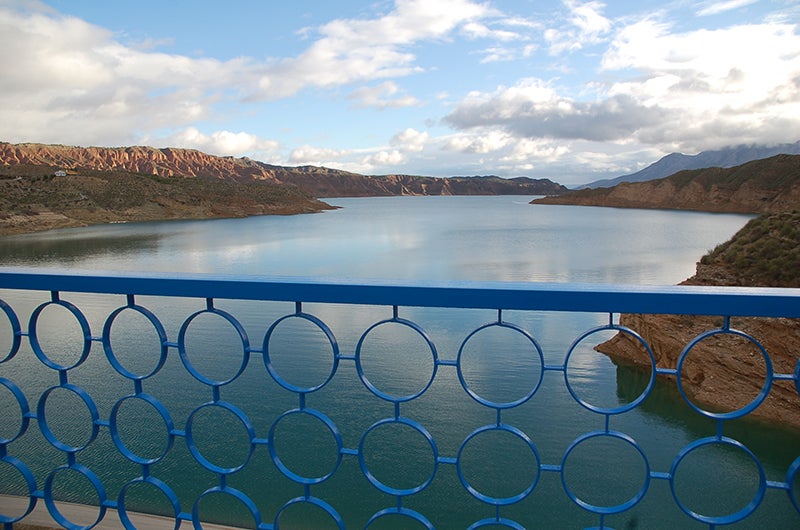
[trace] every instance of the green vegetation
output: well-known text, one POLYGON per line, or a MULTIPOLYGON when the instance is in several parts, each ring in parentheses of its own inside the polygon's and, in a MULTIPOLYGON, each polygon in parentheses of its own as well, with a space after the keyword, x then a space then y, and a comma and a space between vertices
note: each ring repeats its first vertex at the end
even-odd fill
POLYGON ((730 284, 738 285, 782 287, 800 287, 800 211, 790 211, 763 215, 750 221, 730 240, 720 245, 701 259, 701 265, 722 268, 731 279, 730 284))
POLYGON ((685 170, 661 180, 670 180, 680 189, 694 182, 701 184, 707 191, 715 187, 723 189, 736 190, 745 184, 753 188, 768 190, 787 190, 800 179, 800 156, 792 155, 777 155, 767 159, 756 160, 730 168, 722 168, 716 167, 693 170, 685 170))
POLYGON ((66 176, 56 177, 52 168, 34 166, 23 168, 5 166, 0 171, 0 234, 111 222, 160 220, 165 219, 198 219, 273 214, 290 214, 320 211, 331 207, 292 186, 260 181, 242 183, 230 180, 173 177, 169 178, 123 171, 106 172, 85 170, 71 172, 66 176))

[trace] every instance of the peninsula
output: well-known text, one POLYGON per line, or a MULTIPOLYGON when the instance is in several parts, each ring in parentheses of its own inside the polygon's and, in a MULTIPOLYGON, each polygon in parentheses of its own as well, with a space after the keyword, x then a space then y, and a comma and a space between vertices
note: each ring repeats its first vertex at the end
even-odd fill
POLYGON ((534 199, 532 203, 634 208, 672 209, 736 213, 762 213, 800 209, 800 155, 781 154, 769 158, 751 161, 741 165, 729 168, 716 167, 681 171, 668 177, 642 182, 625 182, 609 188, 592 188, 571 191, 565 194, 534 199))
POLYGON ((494 195, 501 194, 540 195, 565 193, 567 188, 550 180, 522 177, 507 179, 494 176, 455 177, 443 178, 407 175, 369 176, 316 166, 287 167, 271 165, 246 158, 220 157, 189 149, 134 147, 107 148, 36 144, 0 143, 0 235, 112 222, 176 219, 196 219, 318 212, 332 207, 317 198, 407 195, 494 195))
MULTIPOLYGON (((615 207, 678 209, 759 214, 728 241, 704 256, 697 265, 696 274, 682 283, 696 285, 800 288, 800 155, 778 155, 731 168, 713 168, 683 171, 662 179, 633 183, 623 183, 611 188, 585 189, 535 200, 534 204, 564 204, 615 207)), ((766 368, 759 350, 747 340, 727 341, 716 335, 720 340, 699 342, 682 371, 682 384, 693 403, 710 410, 729 411, 742 408, 758 395, 765 381, 766 368)), ((722 318, 669 315, 622 314, 619 323, 639 333, 650 346, 659 368, 675 369, 684 347, 703 332, 721 327, 722 318)), ((800 321, 793 319, 733 318, 730 326, 748 334, 760 343, 771 356, 774 373, 791 374, 796 370, 800 348, 800 321)), ((800 429, 800 396, 792 380, 775 380, 767 399, 750 414, 754 417, 800 429)), ((623 332, 599 346, 597 350, 609 356, 614 362, 649 366, 649 358, 637 340, 623 332)))

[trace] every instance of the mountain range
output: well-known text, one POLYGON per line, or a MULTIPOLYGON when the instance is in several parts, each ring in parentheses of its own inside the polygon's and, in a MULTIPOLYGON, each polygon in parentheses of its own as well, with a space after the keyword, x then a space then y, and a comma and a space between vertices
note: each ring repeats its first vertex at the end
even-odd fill
POLYGON ((683 170, 716 167, 726 168, 740 165, 754 160, 767 158, 780 154, 800 154, 800 141, 796 142, 773 145, 743 145, 716 150, 704 151, 695 155, 688 155, 680 153, 673 153, 665 156, 654 163, 635 173, 614 178, 595 181, 579 187, 579 189, 592 188, 608 188, 624 182, 640 182, 664 178, 683 170))
POLYGON ((800 155, 781 154, 765 159, 754 160, 731 168, 712 167, 701 169, 680 171, 668 177, 640 182, 624 182, 613 187, 575 190, 565 194, 534 199, 533 203, 636 208, 676 209, 718 212, 743 213, 762 213, 800 210, 800 155))
POLYGON ((340 170, 313 166, 286 167, 267 164, 247 158, 220 157, 189 149, 143 147, 143 146, 109 148, 35 144, 13 144, 0 142, 0 168, 6 165, 5 173, 13 172, 14 167, 36 167, 52 173, 58 170, 73 172, 84 170, 97 171, 124 171, 156 176, 230 180, 242 183, 261 182, 293 186, 315 197, 418 195, 491 195, 495 194, 556 195, 567 191, 566 187, 546 179, 534 179, 523 177, 508 179, 492 176, 443 178, 407 175, 368 176, 340 170))

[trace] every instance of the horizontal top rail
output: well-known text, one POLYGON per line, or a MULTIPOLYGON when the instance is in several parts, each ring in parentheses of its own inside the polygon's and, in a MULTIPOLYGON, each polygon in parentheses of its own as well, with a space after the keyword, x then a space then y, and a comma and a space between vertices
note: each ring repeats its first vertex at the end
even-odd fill
POLYGON ((14 268, 0 268, 0 288, 29 290, 229 299, 427 307, 588 312, 678 314, 800 318, 800 289, 775 288, 686 286, 655 286, 572 283, 437 281, 348 280, 323 278, 140 272, 14 268))

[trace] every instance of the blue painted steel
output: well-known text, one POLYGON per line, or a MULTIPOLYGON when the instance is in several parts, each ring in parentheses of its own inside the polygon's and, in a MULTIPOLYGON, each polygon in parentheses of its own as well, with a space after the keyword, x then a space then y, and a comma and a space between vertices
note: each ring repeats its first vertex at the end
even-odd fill
POLYGON ((576 339, 571 346, 569 350, 565 361, 564 374, 565 384, 572 397, 579 403, 586 408, 597 413, 611 415, 624 413, 638 406, 650 393, 654 387, 656 376, 656 362, 652 351, 647 343, 639 334, 632 330, 623 326, 608 324, 588 331, 576 339), (620 407, 608 408, 597 406, 585 400, 578 395, 569 381, 569 361, 577 346, 588 337, 599 332, 611 330, 630 335, 640 342, 649 356, 650 366, 650 377, 647 385, 643 392, 634 400, 620 407))
POLYGON ((293 314, 285 316, 277 320, 271 325, 266 334, 263 343, 264 362, 269 373, 280 385, 291 392, 300 393, 312 393, 324 387, 332 378, 336 372, 340 358, 339 347, 334 335, 330 329, 324 322, 312 315, 304 313, 298 308, 297 312, 293 314), (270 357, 269 348, 270 339, 279 325, 293 318, 299 318, 310 322, 321 330, 327 339, 331 347, 333 356, 333 361, 331 369, 326 379, 317 385, 313 386, 302 387, 291 383, 280 375, 279 371, 274 367, 270 357))
POLYGON ((395 317, 378 322, 369 327, 361 336, 356 347, 355 356, 357 371, 359 377, 366 387, 375 395, 385 400, 398 404, 402 402, 410 401, 422 395, 431 385, 436 375, 438 364, 438 355, 435 346, 429 336, 420 326, 413 322, 395 316, 395 317), (370 333, 378 328, 390 324, 398 324, 409 328, 413 330, 423 338, 431 353, 433 360, 433 369, 427 383, 420 389, 416 392, 402 396, 396 396, 383 391, 376 386, 369 380, 364 372, 361 353, 364 342, 370 333))
POLYGON ((719 436, 696 440, 685 447, 674 460, 670 473, 670 486, 675 500, 683 511, 692 518, 710 525, 722 525, 731 524, 742 520, 751 514, 761 503, 766 493, 766 476, 762 464, 750 450, 738 441, 727 437, 719 436), (759 486, 753 498, 747 505, 737 512, 721 516, 711 516, 695 512, 686 505, 685 500, 680 499, 676 491, 675 479, 682 461, 692 452, 702 447, 714 444, 718 444, 737 448, 747 455, 757 466, 759 474, 759 486))
POLYGON ((57 523, 68 529, 89 529, 106 516, 107 509, 115 510, 124 528, 134 528, 125 500, 131 488, 144 485, 154 488, 167 500, 177 529, 185 521, 200 529, 200 504, 211 495, 224 495, 244 506, 258 530, 278 529, 288 508, 310 506, 322 510, 339 529, 346 524, 334 506, 312 494, 312 489, 334 477, 345 459, 357 459, 363 477, 378 491, 396 501, 373 514, 365 524, 367 528, 385 518, 400 518, 427 528, 435 527, 425 515, 402 505, 404 500, 429 488, 442 466, 454 466, 463 489, 495 512, 495 516, 477 520, 469 528, 492 526, 523 528, 503 513, 506 507, 523 501, 537 488, 542 472, 559 473, 565 494, 576 505, 598 516, 602 528, 606 516, 628 511, 645 497, 652 480, 668 481, 677 507, 690 518, 713 527, 738 522, 748 517, 761 503, 768 488, 785 490, 793 507, 800 513, 800 494, 795 486, 800 472, 800 455, 788 469, 785 482, 767 481, 763 466, 746 446, 722 435, 724 422, 750 414, 768 395, 774 380, 791 380, 800 395, 800 359, 792 374, 774 374, 769 353, 751 336, 730 327, 730 316, 800 317, 800 289, 709 288, 684 286, 642 287, 597 285, 448 282, 426 283, 346 282, 314 279, 54 271, 0 269, 0 289, 49 292, 51 299, 33 309, 25 334, 12 304, 0 299, 0 320, 4 315, 12 334, 8 351, 1 352, 0 367, 18 355, 24 336, 43 367, 57 373, 59 383, 42 391, 33 414, 22 389, 12 380, 0 376, 0 386, 12 394, 22 418, 18 429, 0 440, 0 461, 18 473, 28 491, 28 507, 19 515, 0 514, 0 522, 6 529, 24 520, 41 498, 57 523), (708 412, 692 403, 681 384, 684 361, 699 341, 728 333, 751 341, 761 352, 768 372, 759 396, 742 409, 727 413, 708 412), (718 421, 718 435, 689 443, 674 460, 669 472, 652 470, 643 448, 630 435, 610 429, 611 418, 636 408, 650 394, 657 374, 676 375, 681 396, 700 414, 718 421), (642 344, 650 357, 650 377, 643 394, 624 406, 609 408, 596 406, 578 395, 569 380, 569 359, 578 344, 593 334, 607 330, 629 334, 642 344), (735 448, 754 461, 759 471, 758 489, 752 500, 735 514, 711 515, 693 512, 674 486, 688 454, 713 443, 735 448), (530 354, 539 359, 539 376, 524 396, 509 402, 493 402, 472 389, 462 373, 462 350, 477 333, 496 326, 522 335, 530 344, 530 354), (545 371, 563 372, 565 386, 575 401, 602 419, 606 428, 579 435, 567 449, 559 463, 543 462, 535 442, 524 432, 508 422, 507 410, 524 404, 538 391, 545 371), (633 446, 645 463, 641 489, 630 498, 614 506, 597 506, 575 495, 564 474, 572 451, 587 440, 607 436, 633 446), (456 367, 461 388, 478 404, 493 411, 497 421, 473 430, 459 445, 457 455, 441 455, 433 435, 420 423, 402 414, 407 403, 427 394, 440 366, 456 367), (431 376, 419 391, 397 396, 379 388, 366 377, 362 364, 362 346, 371 332, 384 325, 406 326, 423 339, 434 362, 431 376), (476 437, 497 432, 514 437, 529 449, 535 461, 530 482, 519 493, 497 498, 470 485, 461 455, 476 437), (321 411, 306 406, 306 396, 328 386, 343 360, 354 361, 358 378, 369 392, 393 405, 394 415, 373 423, 361 436, 358 448, 347 447, 334 420, 321 411), (411 487, 393 487, 378 479, 370 469, 365 452, 365 439, 380 428, 397 424, 415 430, 430 447, 433 465, 429 476, 411 487), (334 366, 318 385, 294 385, 272 364, 269 341, 280 324, 299 318, 320 329, 330 346, 334 366), (657 368, 653 353, 645 340, 632 330, 613 324, 613 313, 650 313, 725 316, 724 327, 705 332, 685 346, 676 369, 657 368), (221 398, 221 388, 241 378, 252 354, 261 354, 271 379, 298 399, 298 405, 276 417, 266 438, 257 437, 257 428, 242 410, 221 398), (502 310, 591 312, 609 314, 609 324, 583 333, 572 344, 563 365, 546 365, 541 347, 533 335, 521 327, 502 320, 502 310), (304 476, 284 463, 275 444, 279 423, 294 416, 307 416, 321 423, 335 442, 336 462, 319 476, 304 476), (440 360, 433 340, 419 323, 398 317, 398 306, 497 309, 499 319, 472 330, 461 343, 456 360, 440 360), (237 333, 242 358, 231 377, 214 379, 195 367, 186 346, 189 327, 205 314, 220 318, 237 333), (274 467, 305 492, 283 504, 266 522, 248 494, 228 485, 228 477, 246 468, 258 446, 266 446, 274 467), (167 407, 142 387, 163 370, 170 350, 177 350, 185 370, 211 393, 211 399, 189 411, 184 430, 177 429, 167 407), (394 316, 371 325, 360 336, 353 356, 342 355, 334 333, 323 320, 302 310, 302 304, 310 302, 391 306, 394 316), (221 465, 202 453, 195 440, 195 418, 207 409, 218 409, 233 417, 246 433, 249 448, 241 463, 221 465), (152 468, 164 460, 181 438, 195 461, 219 479, 219 484, 200 493, 187 513, 170 485, 151 474, 152 468), (93 342, 100 342, 114 372, 133 385, 133 392, 114 401, 107 422, 87 390, 69 381, 71 374, 88 360, 93 342), (132 371, 118 358, 111 340, 112 326, 129 314, 143 316, 156 333, 159 343, 155 367, 145 372, 132 371), (107 428, 117 452, 142 470, 141 475, 122 484, 115 501, 109 501, 103 483, 92 470, 76 461, 76 455, 93 446, 101 430, 107 428), (296 303, 296 312, 276 319, 264 334, 262 351, 252 349, 245 328, 233 314, 213 307, 217 299, 287 301, 296 303), (121 408, 128 402, 140 402, 156 411, 163 424, 164 450, 148 457, 131 451, 120 434, 121 408), (42 349, 39 339, 39 318, 48 307, 60 307, 76 319, 82 335, 82 348, 74 362, 62 364, 42 349), (76 473, 89 482, 100 502, 96 521, 83 527, 65 518, 54 500, 53 484, 61 473, 76 473), (48 423, 47 400, 54 392, 75 394, 85 406, 91 418, 86 441, 72 445, 58 438, 48 423), (40 491, 35 476, 21 459, 11 454, 34 422, 48 443, 63 454, 66 462, 49 472, 40 491), (170 341, 165 327, 157 315, 133 299, 143 295, 206 299, 206 308, 183 319, 176 341, 170 341), (126 295, 127 303, 107 314, 100 339, 92 336, 88 320, 79 307, 67 300, 70 292, 126 295))
POLYGON ((677 380, 679 391, 687 403, 699 413, 709 417, 724 420, 740 418, 750 413, 764 401, 769 393, 774 377, 770 356, 759 342, 746 333, 730 328, 727 322, 722 329, 708 331, 696 337, 685 347, 680 356, 677 365, 677 380), (705 410, 695 404, 689 397, 684 389, 682 368, 693 348, 700 342, 719 335, 731 335, 741 337, 752 343, 761 352, 766 368, 766 376, 765 381, 758 395, 749 403, 740 409, 723 413, 719 413, 705 410))
POLYGON ((314 409, 305 408, 290 410, 280 415, 272 424, 269 432, 268 445, 271 457, 273 461, 280 471, 287 477, 295 482, 308 486, 321 483, 333 476, 338 469, 342 459, 343 442, 340 432, 332 420, 324 414, 314 409), (334 438, 337 446, 337 459, 332 469, 328 473, 318 477, 306 477, 295 472, 285 465, 278 454, 275 442, 275 433, 278 425, 283 419, 292 416, 301 414, 306 414, 322 422, 334 438))
POLYGON ((570 499, 583 508, 591 512, 603 515, 615 514, 623 512, 631 508, 644 498, 649 486, 651 476, 650 473, 650 465, 646 455, 637 442, 627 434, 615 431, 596 431, 587 433, 577 438, 565 452, 561 465, 562 469, 566 467, 569 456, 580 444, 597 437, 608 437, 621 440, 634 447, 642 458, 646 468, 643 484, 640 490, 632 497, 626 501, 617 505, 611 506, 599 506, 586 501, 578 497, 572 490, 567 483, 566 476, 562 473, 562 483, 565 490, 570 499))
POLYGON ((389 418, 378 421, 368 428, 362 436, 359 444, 358 453, 358 458, 361 469, 363 473, 367 478, 376 488, 385 493, 399 497, 412 495, 420 492, 430 485, 436 474, 438 463, 438 448, 431 434, 419 423, 414 420, 401 417, 389 418), (396 488, 386 485, 371 473, 366 462, 364 447, 365 442, 370 433, 385 425, 393 425, 391 424, 408 426, 423 436, 429 445, 433 456, 433 469, 430 476, 421 483, 416 486, 409 488, 396 488))
POLYGON ((539 388, 543 379, 544 369, 544 356, 541 347, 532 335, 518 326, 500 320, 497 322, 492 322, 484 325, 478 328, 468 335, 459 348, 457 359, 457 368, 459 380, 462 386, 473 399, 485 406, 497 409, 514 408, 528 401, 536 392, 539 388), (529 392, 522 397, 516 400, 508 402, 496 402, 485 398, 471 388, 465 379, 462 367, 462 357, 466 344, 481 331, 495 327, 509 329, 523 336, 529 342, 538 356, 539 366, 543 368, 540 370, 538 379, 533 383, 529 392))
POLYGON ((4 268, 0 270, 0 288, 72 292, 151 295, 196 298, 319 302, 328 303, 457 308, 508 309, 582 312, 717 315, 800 318, 800 289, 682 286, 627 286, 596 284, 489 282, 411 282, 352 281, 289 277, 229 276, 198 274, 152 273, 142 274, 108 271, 62 271, 44 272, 40 269, 4 268))

